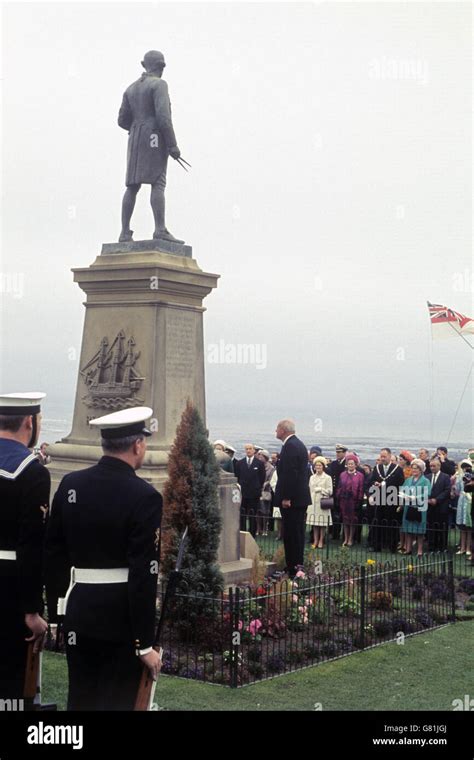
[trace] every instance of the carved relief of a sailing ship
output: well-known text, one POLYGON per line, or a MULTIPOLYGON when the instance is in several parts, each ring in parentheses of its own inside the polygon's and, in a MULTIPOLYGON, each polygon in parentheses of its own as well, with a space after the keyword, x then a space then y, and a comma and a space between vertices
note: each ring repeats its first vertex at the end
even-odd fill
POLYGON ((80 371, 87 388, 87 394, 83 399, 87 406, 96 408, 119 409, 130 407, 143 403, 143 399, 138 397, 140 387, 145 378, 141 376, 136 367, 136 363, 140 356, 140 352, 135 351, 135 341, 132 335, 126 342, 125 332, 121 329, 110 346, 107 337, 102 338, 100 346, 98 350, 91 359, 80 371))

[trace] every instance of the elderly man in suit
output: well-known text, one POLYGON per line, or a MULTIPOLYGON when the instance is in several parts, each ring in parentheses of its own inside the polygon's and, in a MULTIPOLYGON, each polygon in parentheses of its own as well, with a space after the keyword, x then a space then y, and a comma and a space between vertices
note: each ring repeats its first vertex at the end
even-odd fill
POLYGON ((145 54, 142 64, 145 70, 140 78, 128 87, 124 94, 118 118, 119 126, 129 132, 127 160, 126 190, 122 201, 122 230, 118 242, 127 242, 132 240, 133 232, 129 227, 138 192, 142 184, 151 184, 151 202, 155 223, 154 238, 177 243, 184 243, 170 234, 165 225, 165 191, 168 156, 178 160, 181 154, 177 144, 171 117, 171 107, 167 84, 162 78, 165 62, 163 54, 158 51, 150 51, 145 54))
POLYGON ((448 541, 449 506, 450 502, 451 482, 449 475, 442 471, 442 463, 439 457, 433 457, 430 461, 430 473, 425 475, 431 483, 431 489, 430 496, 428 500, 428 512, 427 516, 429 551, 443 551, 447 549, 448 541))
POLYGON ((396 552, 399 529, 397 518, 397 510, 399 503, 399 490, 405 479, 403 471, 399 464, 393 463, 391 459, 392 451, 388 448, 382 448, 380 454, 380 462, 374 467, 369 484, 369 505, 375 507, 374 517, 371 534, 371 541, 375 550, 389 549, 392 553, 396 552))
POLYGON ((257 458, 254 444, 248 443, 245 447, 246 456, 235 463, 235 474, 241 487, 242 497, 240 512, 241 512, 241 524, 240 529, 246 532, 246 524, 247 516, 249 516, 249 522, 250 532, 252 536, 256 536, 256 515, 259 507, 262 490, 265 479, 265 467, 263 462, 257 458))
POLYGON ((308 506, 311 502, 311 498, 308 481, 308 454, 306 446, 295 434, 295 424, 293 420, 285 419, 278 422, 276 429, 276 437, 283 443, 277 468, 278 477, 275 494, 275 506, 279 507, 282 514, 284 543, 287 571, 290 577, 294 577, 299 567, 303 565, 304 555, 306 513, 308 506))

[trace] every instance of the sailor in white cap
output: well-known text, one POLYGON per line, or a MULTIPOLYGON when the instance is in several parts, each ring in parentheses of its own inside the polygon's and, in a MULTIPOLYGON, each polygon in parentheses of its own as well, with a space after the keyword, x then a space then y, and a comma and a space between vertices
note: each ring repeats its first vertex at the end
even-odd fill
POLYGON ((228 470, 233 474, 234 474, 235 470, 235 465, 237 461, 236 456, 236 450, 233 446, 233 445, 226 443, 225 452, 230 457, 231 463, 231 469, 228 470))
POLYGON ((145 458, 147 437, 151 435, 145 424, 152 414, 150 407, 135 407, 110 414, 90 421, 90 425, 100 433, 104 455, 95 466, 64 476, 53 501, 45 549, 46 583, 50 596, 59 597, 58 613, 65 615, 64 628, 69 677, 68 710, 133 710, 144 662, 156 679, 161 665, 159 654, 153 649, 162 498, 152 485, 135 475, 145 458))
POLYGON ((227 451, 227 445, 225 441, 221 439, 217 439, 213 444, 214 453, 217 461, 222 470, 231 474, 234 473, 232 461, 232 457, 230 455, 227 451))
POLYGON ((43 618, 42 569, 44 533, 49 504, 50 488, 50 473, 39 461, 31 450, 37 442, 41 424, 41 403, 46 394, 40 392, 0 394, 0 599, 2 607, 2 623, 0 627, 0 699, 22 699, 28 642, 33 640, 36 650, 40 649, 48 625, 43 618))

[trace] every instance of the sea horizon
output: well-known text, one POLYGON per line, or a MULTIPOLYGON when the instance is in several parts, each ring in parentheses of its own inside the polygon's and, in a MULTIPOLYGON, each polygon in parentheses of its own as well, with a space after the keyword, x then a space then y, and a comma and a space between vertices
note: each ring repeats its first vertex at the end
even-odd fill
MULTIPOLYGON (((467 451, 473 443, 461 440, 453 441, 448 444, 444 441, 411 436, 401 437, 388 433, 384 436, 360 433, 325 435, 312 432, 303 428, 296 432, 308 448, 318 444, 323 450, 323 455, 334 458, 336 442, 345 445, 352 451, 356 451, 362 462, 374 463, 381 447, 387 447, 397 454, 405 448, 416 454, 420 448, 426 448, 433 454, 439 445, 444 445, 448 448, 449 458, 458 462, 467 456, 467 451)), ((209 424, 209 441, 222 439, 236 448, 236 457, 244 456, 244 445, 249 442, 266 449, 271 453, 281 450, 281 442, 267 432, 262 431, 262 427, 268 429, 268 425, 258 427, 245 424, 242 430, 238 430, 235 424, 230 424, 215 418, 209 424)), ((71 432, 72 418, 55 418, 47 416, 43 418, 40 440, 50 443, 59 442, 71 432)))

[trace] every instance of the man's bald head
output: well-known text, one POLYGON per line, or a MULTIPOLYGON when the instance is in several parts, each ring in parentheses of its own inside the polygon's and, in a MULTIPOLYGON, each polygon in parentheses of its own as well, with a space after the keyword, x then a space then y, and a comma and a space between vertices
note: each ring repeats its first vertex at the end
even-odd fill
POLYGON ((166 65, 164 55, 159 51, 152 50, 145 53, 142 63, 142 65, 145 69, 147 71, 163 70, 166 65))
POLYGON ((276 433, 276 437, 282 441, 290 435, 295 434, 296 429, 294 420, 289 419, 284 419, 277 422, 276 433))

